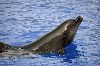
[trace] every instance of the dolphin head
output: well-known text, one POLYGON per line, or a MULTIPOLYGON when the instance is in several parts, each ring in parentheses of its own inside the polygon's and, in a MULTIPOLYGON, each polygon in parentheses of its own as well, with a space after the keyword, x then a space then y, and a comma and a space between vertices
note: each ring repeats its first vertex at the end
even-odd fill
POLYGON ((66 25, 65 28, 63 35, 64 46, 65 45, 67 44, 67 45, 72 41, 73 41, 75 35, 77 31, 79 26, 81 23, 83 19, 81 16, 79 16, 75 19, 71 19, 69 20, 64 24, 66 25))

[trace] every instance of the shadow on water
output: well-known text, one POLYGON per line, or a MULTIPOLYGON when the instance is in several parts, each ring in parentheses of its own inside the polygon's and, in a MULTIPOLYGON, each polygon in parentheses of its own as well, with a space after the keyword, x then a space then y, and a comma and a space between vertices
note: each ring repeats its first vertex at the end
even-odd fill
POLYGON ((65 51, 64 54, 54 53, 50 53, 42 55, 44 57, 48 57, 53 58, 54 57, 59 58, 63 58, 63 62, 70 62, 71 64, 71 59, 75 59, 75 58, 79 57, 79 51, 75 49, 78 47, 73 43, 70 43, 69 45, 65 47, 65 51))

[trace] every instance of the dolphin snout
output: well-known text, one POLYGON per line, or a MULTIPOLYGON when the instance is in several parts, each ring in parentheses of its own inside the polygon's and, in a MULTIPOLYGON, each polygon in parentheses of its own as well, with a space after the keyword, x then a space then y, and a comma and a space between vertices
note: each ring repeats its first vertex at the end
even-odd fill
POLYGON ((78 16, 75 20, 75 22, 82 22, 83 18, 82 16, 78 16))

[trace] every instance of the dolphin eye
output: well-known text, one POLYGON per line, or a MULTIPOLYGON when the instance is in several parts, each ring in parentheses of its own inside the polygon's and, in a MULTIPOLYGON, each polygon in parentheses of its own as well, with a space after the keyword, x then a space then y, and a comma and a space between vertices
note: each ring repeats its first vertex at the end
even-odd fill
POLYGON ((67 37, 67 34, 65 32, 64 37, 67 37))

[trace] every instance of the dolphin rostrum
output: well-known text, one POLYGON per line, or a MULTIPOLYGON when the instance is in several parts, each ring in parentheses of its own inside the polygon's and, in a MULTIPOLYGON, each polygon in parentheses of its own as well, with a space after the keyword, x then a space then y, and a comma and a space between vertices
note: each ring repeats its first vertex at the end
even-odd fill
POLYGON ((78 28, 81 23, 83 19, 81 16, 79 16, 75 19, 70 19, 65 21, 55 29, 49 33, 45 35, 36 41, 31 43, 32 44, 28 44, 23 46, 17 46, 19 47, 16 46, 14 47, 10 45, 0 42, 0 52, 4 52, 5 50, 9 50, 9 49, 13 50, 20 49, 18 48, 25 50, 31 51, 36 53, 40 53, 53 52, 58 52, 62 51, 65 46, 67 45, 73 40, 78 28))

